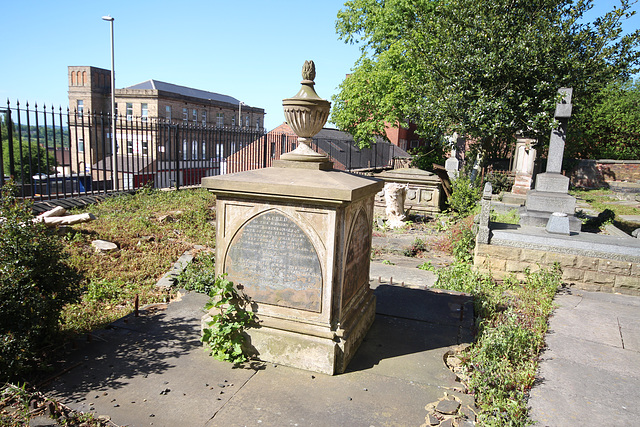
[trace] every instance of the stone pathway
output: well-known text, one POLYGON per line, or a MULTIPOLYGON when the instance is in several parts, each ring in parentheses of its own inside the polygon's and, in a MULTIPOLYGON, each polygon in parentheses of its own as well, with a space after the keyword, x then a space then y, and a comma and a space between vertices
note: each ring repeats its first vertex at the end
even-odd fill
POLYGON ((546 338, 547 346, 539 367, 538 382, 530 394, 531 417, 541 426, 626 426, 637 425, 640 418, 640 348, 640 297, 572 290, 558 294, 555 301, 558 306, 550 320, 549 330, 546 338))

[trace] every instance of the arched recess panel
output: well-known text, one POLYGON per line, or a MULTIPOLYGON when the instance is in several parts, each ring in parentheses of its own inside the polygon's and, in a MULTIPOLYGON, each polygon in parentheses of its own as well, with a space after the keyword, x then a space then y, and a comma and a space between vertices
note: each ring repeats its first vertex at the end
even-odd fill
POLYGON ((362 286, 368 286, 370 255, 370 230, 371 226, 364 211, 360 210, 354 221, 352 226, 348 244, 345 265, 345 271, 342 302, 343 307, 346 305, 362 286))
POLYGON ((225 258, 225 271, 231 281, 242 286, 245 292, 253 301, 316 312, 322 312, 322 270, 317 252, 312 242, 303 230, 291 219, 278 211, 272 210, 252 218, 243 225, 232 239, 225 258))

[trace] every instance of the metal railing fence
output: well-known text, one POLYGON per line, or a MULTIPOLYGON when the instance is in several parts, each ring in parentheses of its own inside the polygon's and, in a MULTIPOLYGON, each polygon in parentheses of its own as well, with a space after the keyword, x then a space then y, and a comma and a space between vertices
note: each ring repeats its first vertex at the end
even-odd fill
MULTIPOLYGON (((212 126, 184 121, 170 121, 150 117, 115 116, 116 134, 112 142, 111 115, 65 109, 17 103, 12 107, 8 100, 6 109, 1 109, 0 146, 2 157, 0 164, 0 187, 11 178, 16 182, 21 198, 39 201, 134 190, 145 186, 164 188, 199 185, 204 177, 268 167, 282 154, 295 148, 298 138, 288 133, 266 132, 262 129, 212 126)), ((362 170, 391 167, 397 147, 387 143, 379 143, 368 149, 358 149, 353 140, 334 141, 316 138, 313 143, 313 148, 329 155, 338 169, 357 172, 362 170)))

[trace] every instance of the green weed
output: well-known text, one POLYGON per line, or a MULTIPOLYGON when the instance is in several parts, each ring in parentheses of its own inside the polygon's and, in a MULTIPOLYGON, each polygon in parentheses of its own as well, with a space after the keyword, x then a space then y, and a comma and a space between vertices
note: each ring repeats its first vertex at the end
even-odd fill
POLYGON ((253 322, 254 314, 250 307, 250 301, 246 296, 239 293, 232 282, 228 281, 224 276, 218 276, 212 286, 209 295, 211 297, 204 310, 217 309, 217 313, 213 314, 211 319, 203 330, 202 342, 206 345, 213 357, 222 361, 227 361, 237 364, 247 361, 247 357, 243 346, 245 342, 244 330, 253 322))

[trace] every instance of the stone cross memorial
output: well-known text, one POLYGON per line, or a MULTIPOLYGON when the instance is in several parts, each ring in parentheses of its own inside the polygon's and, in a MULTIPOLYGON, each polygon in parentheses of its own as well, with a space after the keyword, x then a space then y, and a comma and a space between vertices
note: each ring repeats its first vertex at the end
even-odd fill
POLYGON ((384 185, 382 181, 334 170, 328 157, 313 150, 309 144, 328 118, 330 103, 318 97, 314 89, 315 67, 312 61, 307 61, 303 69, 302 87, 296 96, 283 100, 286 121, 299 137, 296 149, 275 161, 273 167, 232 174, 203 178, 202 185, 216 194, 217 220, 216 253, 216 274, 225 274, 251 298, 258 323, 247 330, 247 346, 262 360, 328 374, 343 372, 373 322, 375 315, 375 297, 369 286, 369 274, 374 198, 384 185))
MULTIPOLYGON (((581 223, 575 216, 576 199, 568 194, 569 184, 569 178, 561 174, 568 121, 571 115, 572 107, 571 101, 572 95, 572 88, 562 88, 558 91, 562 98, 561 102, 557 104, 554 116, 559 122, 559 126, 551 132, 546 172, 536 176, 535 189, 528 192, 524 211, 521 215, 521 224, 545 227, 554 212, 566 214, 570 228, 563 231, 553 231, 562 234, 567 234, 571 231, 580 231, 581 223)), ((559 230, 556 226, 552 230, 559 230)), ((558 220, 555 216, 552 220, 558 220)))

